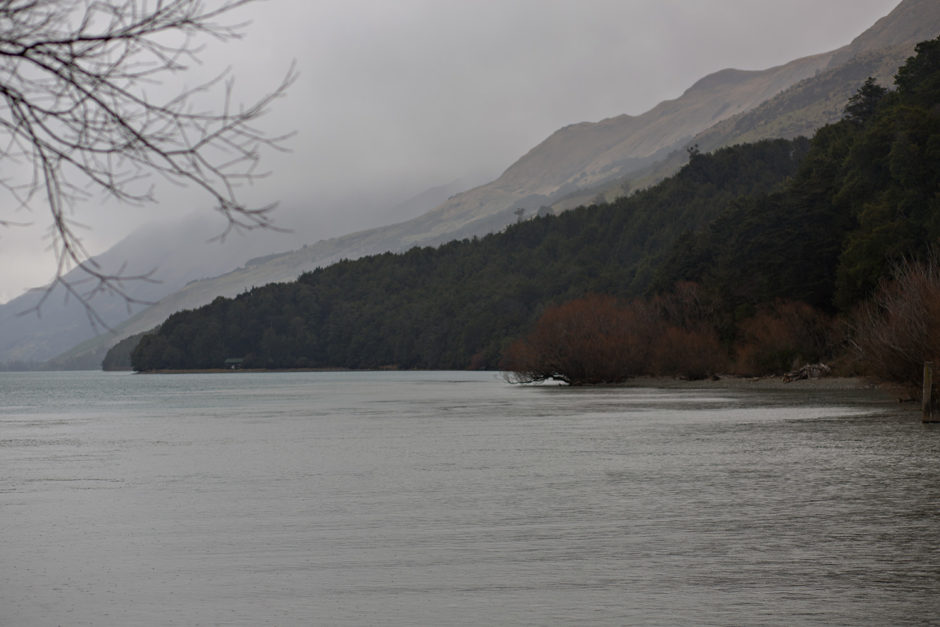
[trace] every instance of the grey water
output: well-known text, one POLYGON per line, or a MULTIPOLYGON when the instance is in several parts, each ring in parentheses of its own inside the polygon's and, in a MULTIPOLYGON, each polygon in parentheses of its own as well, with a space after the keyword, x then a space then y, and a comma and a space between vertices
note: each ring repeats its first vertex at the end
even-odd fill
POLYGON ((917 414, 868 391, 815 390, 795 385, 779 392, 717 387, 575 389, 555 386, 510 386, 494 373, 247 373, 144 376, 88 373, 0 373, 0 625, 920 625, 940 623, 940 428, 921 424, 917 414))

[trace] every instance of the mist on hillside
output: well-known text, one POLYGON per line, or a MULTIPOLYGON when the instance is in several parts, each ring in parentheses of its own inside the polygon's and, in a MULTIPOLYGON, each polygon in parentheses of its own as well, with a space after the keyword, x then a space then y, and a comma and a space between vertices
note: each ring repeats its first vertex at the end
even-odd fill
MULTIPOLYGON (((347 0, 310 3, 246 3, 228 21, 245 24, 243 39, 225 44, 209 41, 192 68, 162 89, 172 94, 231 68, 235 102, 249 103, 273 87, 295 59, 300 76, 285 98, 277 100, 259 125, 270 134, 293 133, 286 153, 265 154, 260 167, 269 174, 243 193, 251 207, 280 201, 276 223, 297 233, 275 240, 274 251, 392 222, 398 217, 388 209, 412 195, 463 176, 472 184, 493 179, 536 144, 564 125, 625 114, 638 115, 661 101, 677 97, 696 79, 725 67, 759 69, 842 46, 897 4, 897 0, 795 0, 787 3, 722 0, 711 3, 668 3, 658 0, 575 2, 548 0, 482 3, 409 0, 392 4, 347 0)), ((142 224, 199 211, 212 215, 210 200, 191 189, 163 188, 158 188, 158 204, 141 207, 117 206, 95 196, 70 212, 90 253, 99 255, 142 224)), ((34 223, 32 228, 0 231, 0 302, 53 277, 54 265, 45 235, 49 217, 39 205, 30 212, 0 218, 34 223)), ((208 93, 199 105, 218 106, 208 93)))

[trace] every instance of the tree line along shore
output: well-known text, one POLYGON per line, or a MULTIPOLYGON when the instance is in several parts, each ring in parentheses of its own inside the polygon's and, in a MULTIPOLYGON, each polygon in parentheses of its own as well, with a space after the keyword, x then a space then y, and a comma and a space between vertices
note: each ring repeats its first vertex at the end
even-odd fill
POLYGON ((922 43, 899 70, 890 89, 869 79, 846 104, 844 118, 807 138, 769 140, 702 153, 690 146, 688 164, 672 178, 613 202, 523 220, 498 234, 338 263, 301 276, 298 281, 255 288, 232 299, 220 298, 204 307, 171 315, 158 329, 117 346, 108 357, 141 371, 212 369, 238 358, 240 367, 270 369, 502 369, 521 381, 556 379, 575 384, 616 382, 643 375, 700 378, 722 373, 750 376, 783 374, 805 363, 827 362, 839 376, 865 375, 902 384, 918 385, 924 360, 940 354, 940 272, 936 258, 940 230, 940 38, 922 43))

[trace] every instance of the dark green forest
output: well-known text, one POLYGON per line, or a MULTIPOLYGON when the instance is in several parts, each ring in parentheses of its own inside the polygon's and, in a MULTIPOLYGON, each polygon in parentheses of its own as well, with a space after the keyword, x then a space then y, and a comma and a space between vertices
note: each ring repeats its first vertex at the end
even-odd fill
POLYGON ((780 140, 722 150, 710 156, 693 153, 689 164, 676 176, 651 189, 607 205, 587 207, 521 222, 498 234, 446 244, 438 248, 416 248, 402 254, 386 254, 338 263, 302 276, 297 282, 256 288, 231 300, 220 298, 202 309, 173 314, 156 334, 146 337, 134 352, 135 370, 218 367, 228 357, 244 357, 246 367, 279 368, 304 367, 497 368, 503 344, 530 326, 544 307, 595 291, 626 297, 640 295, 650 288, 663 253, 688 229, 703 228, 735 199, 768 192, 794 174, 809 142, 780 140))
POLYGON ((796 303, 823 317, 848 316, 877 292, 897 262, 927 257, 940 238, 940 39, 920 44, 915 55, 899 71, 893 91, 867 81, 846 106, 844 119, 817 132, 812 139, 772 140, 702 154, 691 147, 688 164, 673 178, 614 202, 526 220, 490 236, 343 262, 301 276, 296 282, 257 287, 233 299, 220 298, 200 309, 173 314, 153 333, 144 336, 131 355, 135 371, 220 368, 229 358, 240 358, 245 368, 372 368, 433 369, 499 368, 508 345, 532 330, 545 311, 588 294, 603 294, 623 301, 664 299, 679 286, 694 285, 698 300, 709 302, 707 322, 728 361, 758 326, 752 322, 782 303, 796 303))

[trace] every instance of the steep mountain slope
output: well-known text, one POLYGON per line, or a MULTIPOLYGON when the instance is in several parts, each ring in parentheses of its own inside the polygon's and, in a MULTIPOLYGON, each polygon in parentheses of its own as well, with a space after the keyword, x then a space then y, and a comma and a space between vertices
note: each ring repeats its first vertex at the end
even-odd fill
POLYGON ((599 190, 610 198, 622 193, 624 176, 630 175, 646 185, 674 171, 688 158, 683 148, 697 142, 704 150, 763 137, 807 135, 820 126, 839 117, 846 99, 868 75, 891 75, 917 42, 940 33, 940 2, 907 0, 848 46, 834 52, 809 57, 763 71, 722 70, 700 80, 675 100, 664 102, 638 117, 625 115, 594 123, 580 123, 560 129, 512 165, 497 180, 454 196, 430 212, 404 223, 316 243, 299 250, 253 263, 213 280, 193 283, 121 325, 114 336, 100 340, 106 344, 157 325, 173 312, 206 304, 218 296, 233 296, 250 287, 297 278, 300 273, 341 260, 387 251, 400 251, 416 245, 431 245, 492 232, 516 221, 515 209, 536 210, 581 190, 563 208, 588 202, 599 190), (901 41, 907 43, 884 51, 870 48, 901 41))
MULTIPOLYGON (((207 241, 219 234, 221 226, 207 216, 193 215, 175 224, 152 224, 139 229, 96 259, 102 271, 127 275, 149 275, 150 281, 131 280, 120 286, 138 304, 129 304, 121 295, 103 290, 90 297, 89 304, 106 325, 116 325, 134 313, 183 287, 189 281, 219 274, 257 254, 267 246, 261 241, 233 236, 222 243, 207 246, 207 241)), ((47 293, 47 288, 37 288, 0 306, 0 364, 41 362, 101 332, 92 326, 83 305, 74 297, 69 298, 60 286, 47 293)), ((73 283, 80 282, 81 274, 73 270, 66 278, 73 283)), ((92 291, 94 282, 78 283, 80 290, 92 291)))
POLYGON ((470 225, 502 211, 516 207, 535 209, 570 191, 624 175, 650 164, 682 145, 698 132, 732 115, 750 109, 798 81, 813 75, 828 64, 829 55, 818 55, 759 72, 725 70, 703 78, 677 99, 661 103, 640 116, 624 115, 594 123, 573 124, 557 131, 507 169, 501 177, 490 183, 456 196, 435 210, 436 223, 424 232, 411 236, 414 243, 470 225))
MULTIPOLYGON (((935 0, 905 0, 846 46, 831 53, 827 67, 818 74, 798 82, 767 101, 752 109, 727 118, 692 137, 687 143, 706 151, 739 143, 779 137, 810 136, 816 129, 840 120, 845 102, 868 77, 873 77, 882 85, 891 87, 896 69, 913 53, 916 43, 936 37, 940 32, 940 3, 935 0)), ((686 162, 685 151, 675 151, 664 159, 640 171, 628 174, 616 180, 582 189, 553 204, 555 210, 564 210, 589 202, 599 196, 611 201, 626 190, 644 188, 676 172, 686 162)))
POLYGON ((336 264, 303 276, 299 281, 256 288, 233 299, 219 299, 202 309, 175 314, 165 321, 149 352, 150 360, 137 368, 219 368, 227 358, 244 358, 247 367, 466 368, 469 363, 495 368, 503 339, 524 327, 543 305, 588 291, 636 295, 649 286, 657 259, 688 227, 703 227, 727 205, 742 197, 769 192, 794 174, 810 143, 806 140, 775 140, 698 156, 680 174, 647 191, 614 204, 526 221, 497 234, 433 248, 417 248, 400 255, 384 254, 336 264), (226 312, 216 319, 208 312, 226 312))
MULTIPOLYGON (((194 281, 218 276, 244 264, 254 268, 269 260, 277 267, 277 257, 303 243, 303 234, 311 227, 302 223, 292 226, 297 232, 256 231, 230 235, 221 242, 217 238, 225 225, 206 214, 194 214, 175 222, 146 225, 94 259, 104 270, 129 275, 152 273, 148 281, 128 281, 121 286, 135 302, 129 305, 121 295, 106 291, 96 293, 89 303, 106 326, 113 327, 194 281)), ((74 298, 67 298, 61 286, 50 293, 43 286, 0 306, 0 368, 32 367, 100 334, 103 329, 91 323, 82 304, 74 298), (34 311, 41 301, 41 309, 34 311)), ((375 218, 376 222, 393 224, 428 211, 467 186, 459 180, 429 189, 390 208, 375 218)), ((99 362, 85 360, 78 363, 55 362, 50 367, 97 367, 99 362)), ((67 278, 74 284, 80 277, 80 273, 72 271, 67 278)), ((86 281, 81 289, 88 289, 93 286, 86 281)))
POLYGON ((931 39, 937 36, 937 15, 940 9, 936 0, 904 0, 886 16, 877 21, 874 25, 858 36, 847 46, 838 50, 834 53, 830 62, 830 68, 843 64, 852 58, 870 51, 894 47, 914 41, 921 41, 931 39))
MULTIPOLYGON (((542 313, 551 320, 541 350, 529 344, 515 350, 515 372, 546 368, 550 378, 562 362, 565 373, 585 373, 585 363, 620 364, 619 372, 606 371, 592 382, 611 382, 637 374, 684 374, 687 356, 699 360, 698 377, 720 370, 733 349, 743 373, 786 373, 799 358, 818 359, 846 341, 845 330, 831 324, 822 312, 849 315, 867 301, 871 309, 846 328, 865 326, 885 300, 868 301, 894 272, 891 261, 929 259, 940 235, 940 157, 936 150, 940 134, 940 37, 921 43, 897 74, 896 93, 870 83, 847 103, 845 120, 818 130, 811 139, 778 139, 734 146, 706 155, 694 152, 678 174, 653 187, 617 201, 525 221, 487 237, 333 264, 289 283, 270 285, 169 317, 155 333, 143 336, 130 356, 135 370, 220 368, 232 357, 248 368, 392 368, 447 369, 500 367, 506 346, 542 313), (592 342, 584 331, 611 327, 599 301, 582 302, 572 315, 558 320, 551 306, 588 294, 631 298, 658 292, 657 298, 638 304, 613 323, 618 330, 592 342)), ((907 340, 883 342, 891 353, 903 352, 905 375, 888 366, 880 370, 898 381, 919 381, 932 317, 928 284, 936 282, 936 262, 904 291, 921 303, 894 306, 883 321, 885 329, 899 326, 897 311, 912 311, 907 340)))
MULTIPOLYGON (((815 130, 842 118, 844 105, 868 77, 874 77, 880 85, 890 86, 896 69, 913 53, 915 41, 876 51, 864 52, 840 65, 823 71, 794 85, 754 108, 726 119, 695 135, 687 142, 706 152, 722 147, 772 138, 790 138, 812 135, 815 130)), ((687 160, 688 156, 685 150, 676 150, 663 159, 639 171, 597 186, 582 189, 552 204, 552 209, 556 211, 568 209, 591 202, 598 196, 610 201, 628 190, 645 188, 676 172, 687 160)))
MULTIPOLYGON (((79 303, 49 297, 42 309, 42 318, 16 315, 30 309, 44 291, 40 289, 0 307, 0 363, 47 361, 45 367, 51 369, 97 368, 109 347, 138 328, 150 329, 175 311, 205 304, 217 296, 234 296, 248 287, 295 278, 298 272, 296 268, 310 266, 309 258, 327 258, 330 263, 348 255, 350 238, 327 240, 287 253, 270 253, 272 247, 283 241, 281 234, 257 232, 251 234, 263 240, 231 237, 223 243, 206 241, 219 234, 218 227, 209 227, 206 219, 198 218, 154 229, 143 228, 98 258, 105 267, 114 267, 130 259, 134 260, 133 267, 146 271, 157 269, 158 283, 129 283, 134 298, 148 302, 129 311, 124 301, 113 295, 102 295, 93 303, 112 330, 99 336, 88 322, 79 303), (244 264, 234 271, 230 268, 244 264)), ((427 190, 389 209, 385 217, 425 213, 461 189, 460 180, 427 190)), ((377 228, 358 236, 381 234, 384 228, 377 228)))
POLYGON ((119 326, 112 342, 157 325, 174 311, 202 306, 218 296, 232 297, 250 287, 297 278, 300 273, 341 260, 382 252, 402 250, 415 245, 432 245, 498 230, 516 221, 515 208, 535 209, 568 191, 650 165, 690 138, 696 132, 741 110, 748 110, 797 80, 821 70, 828 63, 829 55, 817 55, 768 70, 749 72, 727 69, 700 80, 676 100, 665 102, 639 117, 621 116, 596 123, 575 124, 557 131, 514 164, 496 181, 453 196, 434 210, 407 222, 319 242, 297 251, 260 260, 215 279, 193 283, 119 326))

